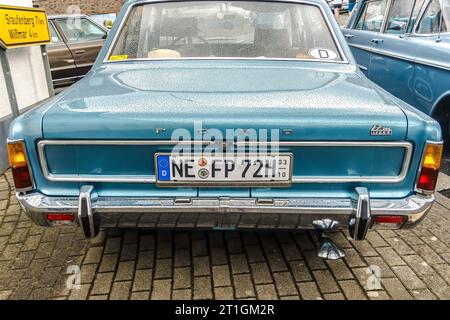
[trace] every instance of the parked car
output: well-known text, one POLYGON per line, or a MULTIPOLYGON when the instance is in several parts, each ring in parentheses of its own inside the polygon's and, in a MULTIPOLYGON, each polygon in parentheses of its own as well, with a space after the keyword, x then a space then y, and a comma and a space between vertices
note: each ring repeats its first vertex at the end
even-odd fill
POLYGON ((357 7, 346 27, 342 30, 362 71, 373 81, 391 93, 439 121, 443 131, 444 139, 450 141, 450 0, 419 0, 415 1, 395 0, 380 0, 370 1, 362 0, 357 7))
MULTIPOLYGON (((329 8, 324 0, 280 1, 166 1, 131 0, 126 2, 91 72, 83 79, 54 98, 43 102, 11 124, 8 147, 18 201, 32 221, 43 226, 78 224, 88 238, 96 235, 100 227, 199 228, 218 230, 255 228, 302 229, 316 228, 320 236, 339 228, 348 229, 355 240, 363 240, 368 229, 399 229, 413 226, 423 219, 432 206, 442 151, 441 131, 437 122, 376 86, 361 73, 329 8)), ((343 252, 324 236, 318 256, 334 259, 343 256, 343 252)))
POLYGON ((111 29, 117 17, 116 13, 111 13, 107 14, 93 14, 89 16, 98 23, 104 26, 105 28, 110 29, 111 29))
MULTIPOLYGON (((342 2, 342 6, 340 10, 340 12, 344 13, 347 12, 348 12, 348 0, 343 0, 342 2)), ((332 3, 333 0, 326 0, 329 6, 332 11, 333 13, 334 11, 334 5, 332 3)))
POLYGON ((48 17, 51 36, 51 44, 47 46, 54 87, 59 88, 66 87, 74 83, 83 77, 91 68, 107 36, 108 30, 94 21, 89 17, 85 15, 55 15, 48 17))

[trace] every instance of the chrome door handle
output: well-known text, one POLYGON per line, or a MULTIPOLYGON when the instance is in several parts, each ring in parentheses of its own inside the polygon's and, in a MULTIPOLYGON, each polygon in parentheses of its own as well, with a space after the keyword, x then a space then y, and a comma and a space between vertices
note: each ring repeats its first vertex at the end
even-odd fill
POLYGON ((381 43, 385 42, 384 41, 383 39, 372 39, 371 42, 376 44, 381 43))
POLYGON ((85 50, 78 50, 74 52, 76 53, 74 54, 83 54, 87 51, 85 50))
POLYGON ((350 39, 354 37, 354 35, 350 34, 346 34, 343 36, 347 39, 350 39))

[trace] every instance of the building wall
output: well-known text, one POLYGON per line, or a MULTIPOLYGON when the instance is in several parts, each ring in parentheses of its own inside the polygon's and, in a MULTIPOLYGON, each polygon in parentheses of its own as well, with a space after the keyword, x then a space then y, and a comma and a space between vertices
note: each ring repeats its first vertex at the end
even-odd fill
POLYGON ((48 15, 49 14, 76 13, 73 6, 77 6, 81 9, 81 13, 91 15, 89 14, 108 13, 118 13, 125 0, 33 0, 33 5, 36 7, 42 8, 46 10, 48 15))
MULTIPOLYGON (((23 111, 35 103, 48 97, 49 95, 46 76, 40 46, 33 46, 12 49, 8 49, 6 53, 11 72, 12 81, 15 91, 19 110, 23 111)), ((11 108, 5 82, 4 71, 0 66, 0 174, 8 167, 8 162, 6 152, 6 140, 11 120, 12 122, 11 108)), ((0 0, 0 4, 8 5, 32 7, 32 0, 0 0)))

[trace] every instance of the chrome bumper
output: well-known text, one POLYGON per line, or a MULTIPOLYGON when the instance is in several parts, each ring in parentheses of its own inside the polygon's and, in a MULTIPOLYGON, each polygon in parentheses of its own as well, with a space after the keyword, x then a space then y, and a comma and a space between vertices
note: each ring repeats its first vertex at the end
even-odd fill
POLYGON ((28 194, 17 194, 18 201, 26 213, 35 223, 46 226, 50 225, 46 218, 46 213, 72 213, 78 215, 78 224, 83 225, 82 219, 84 214, 86 223, 94 222, 93 215, 99 220, 102 227, 136 227, 159 228, 210 228, 219 229, 252 228, 309 229, 314 228, 313 222, 319 219, 331 219, 339 222, 341 227, 348 228, 350 219, 359 221, 362 217, 367 220, 364 225, 366 229, 370 228, 374 217, 382 215, 402 215, 406 217, 403 227, 412 226, 421 220, 431 208, 435 198, 431 195, 424 195, 416 194, 403 199, 370 199, 366 188, 356 188, 354 199, 304 198, 231 198, 226 197, 216 198, 153 198, 99 197, 91 186, 82 186, 79 197, 49 197, 37 192, 28 194))

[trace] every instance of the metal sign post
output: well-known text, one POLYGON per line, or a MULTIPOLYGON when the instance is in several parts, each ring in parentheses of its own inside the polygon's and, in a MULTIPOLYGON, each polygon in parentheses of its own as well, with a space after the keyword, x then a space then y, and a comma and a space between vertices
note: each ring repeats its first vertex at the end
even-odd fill
POLYGON ((7 51, 1 48, 0 49, 0 60, 4 76, 7 91, 8 95, 13 118, 16 118, 19 114, 19 109, 16 95, 12 77, 11 71, 6 52, 7 51))
POLYGON ((53 81, 52 77, 51 72, 48 54, 47 52, 46 45, 41 45, 41 52, 43 59, 44 68, 46 77, 49 95, 50 97, 54 96, 55 92, 54 93, 53 81))

